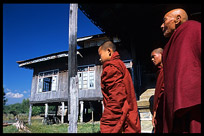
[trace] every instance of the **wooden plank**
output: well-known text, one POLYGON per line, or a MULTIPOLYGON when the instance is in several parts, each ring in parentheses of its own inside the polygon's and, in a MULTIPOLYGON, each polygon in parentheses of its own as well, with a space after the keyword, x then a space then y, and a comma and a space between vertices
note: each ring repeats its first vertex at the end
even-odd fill
POLYGON ((45 103, 45 118, 47 118, 48 114, 48 103, 45 103))
POLYGON ((29 111, 28 124, 31 125, 31 121, 32 111, 32 104, 30 104, 29 107, 29 111))
POLYGON ((77 133, 77 128, 78 112, 78 86, 77 81, 78 83, 77 79, 78 80, 77 74, 75 77, 71 77, 70 80, 70 106, 71 110, 70 111, 70 115, 68 115, 69 121, 69 125, 68 132, 71 133, 77 133))
POLYGON ((70 4, 69 17, 69 46, 68 65, 68 105, 68 118, 69 120, 68 133, 77 133, 77 129, 78 111, 78 85, 77 66, 77 24, 78 8, 78 4, 70 4))
POLYGON ((80 101, 80 120, 81 124, 83 121, 83 117, 84 105, 84 101, 80 101))
POLYGON ((62 125, 64 122, 64 113, 65 109, 64 111, 65 106, 64 108, 64 102, 61 102, 62 106, 62 110, 61 121, 62 125))

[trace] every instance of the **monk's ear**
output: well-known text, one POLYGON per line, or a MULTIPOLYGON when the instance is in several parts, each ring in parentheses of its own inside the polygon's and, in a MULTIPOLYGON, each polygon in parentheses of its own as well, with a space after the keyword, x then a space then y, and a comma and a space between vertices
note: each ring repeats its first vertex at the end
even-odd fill
POLYGON ((175 21, 176 25, 180 24, 181 20, 181 16, 179 15, 178 14, 175 21))
POLYGON ((111 48, 106 49, 108 50, 109 56, 111 56, 111 52, 112 54, 111 49, 111 48))

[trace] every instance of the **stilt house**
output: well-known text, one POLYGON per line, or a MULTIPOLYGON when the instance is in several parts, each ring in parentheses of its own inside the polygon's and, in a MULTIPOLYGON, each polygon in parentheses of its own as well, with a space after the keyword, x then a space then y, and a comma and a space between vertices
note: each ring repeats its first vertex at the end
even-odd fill
MULTIPOLYGON (((48 115, 48 106, 56 106, 58 110, 54 116, 59 116, 62 123, 67 121, 67 111, 65 107, 67 107, 68 95, 68 51, 59 52, 47 55, 26 60, 22 61, 17 61, 20 67, 24 68, 33 69, 33 75, 30 100, 31 105, 30 110, 32 110, 32 106, 45 106, 45 112, 44 116, 47 117, 48 115), (58 109, 61 108, 61 110, 58 109)), ((80 120, 81 122, 90 120, 90 115, 88 115, 90 108, 94 111, 94 116, 95 120, 99 120, 101 116, 103 109, 102 96, 100 83, 101 78, 102 66, 99 61, 98 50, 98 46, 108 39, 103 33, 99 35, 95 35, 79 38, 77 40, 78 45, 82 49, 78 49, 77 53, 78 69, 79 89, 80 115, 80 120)), ((132 75, 132 61, 130 51, 121 46, 119 40, 116 36, 113 40, 117 46, 117 49, 120 54, 122 59, 129 70, 132 75)))

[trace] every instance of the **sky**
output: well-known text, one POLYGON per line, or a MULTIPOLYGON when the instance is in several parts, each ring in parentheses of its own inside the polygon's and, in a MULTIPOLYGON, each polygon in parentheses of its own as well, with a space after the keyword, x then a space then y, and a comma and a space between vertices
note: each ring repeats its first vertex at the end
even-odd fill
MULTIPOLYGON (((26 99, 30 97, 31 86, 32 80, 33 70, 19 67, 17 61, 25 60, 30 59, 37 57, 68 50, 68 46, 69 14, 69 4, 3 4, 3 87, 6 94, 7 101, 6 105, 17 103, 21 103, 23 99, 26 99)), ((83 13, 79 8, 78 13, 78 25, 77 38, 81 37, 98 34, 103 32, 93 24, 83 13)))

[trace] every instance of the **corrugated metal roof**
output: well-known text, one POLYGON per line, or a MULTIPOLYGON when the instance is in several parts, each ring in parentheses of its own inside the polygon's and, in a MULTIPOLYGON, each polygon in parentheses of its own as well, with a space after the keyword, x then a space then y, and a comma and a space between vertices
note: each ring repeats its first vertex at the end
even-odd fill
MULTIPOLYGON (((68 57, 68 51, 63 51, 65 52, 62 52, 51 54, 44 56, 39 57, 30 59, 29 60, 21 61, 17 61, 17 62, 19 65, 19 67, 22 67, 26 65, 37 63, 50 60, 64 57, 68 57)), ((77 54, 81 56, 82 58, 83 56, 79 53, 81 52, 77 51, 77 54)))

